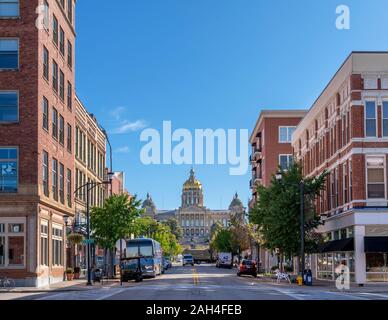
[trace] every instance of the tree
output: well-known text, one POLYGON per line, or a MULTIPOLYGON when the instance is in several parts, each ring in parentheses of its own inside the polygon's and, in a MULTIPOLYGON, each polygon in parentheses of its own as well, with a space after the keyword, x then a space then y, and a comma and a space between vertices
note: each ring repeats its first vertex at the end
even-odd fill
POLYGON ((182 249, 175 235, 171 230, 169 226, 165 223, 161 223, 150 217, 140 217, 135 222, 134 233, 136 237, 146 237, 151 238, 157 241, 161 244, 162 250, 164 255, 169 256, 173 256, 178 254, 182 252, 182 249))
POLYGON ((97 243, 106 250, 109 250, 111 254, 111 271, 113 268, 113 252, 116 246, 117 241, 121 239, 129 238, 131 234, 135 231, 135 220, 141 215, 143 211, 141 208, 141 202, 136 199, 136 196, 131 198, 126 194, 119 195, 113 195, 105 200, 103 207, 92 207, 90 214, 91 228, 93 237, 97 243))
POLYGON ((304 178, 302 172, 302 168, 300 164, 296 163, 286 171, 281 171, 282 178, 279 182, 274 176, 269 187, 258 186, 258 201, 250 213, 250 221, 258 226, 258 231, 260 235, 263 246, 272 251, 278 251, 281 258, 281 263, 284 255, 290 259, 294 256, 298 255, 301 247, 300 220, 300 183, 304 180, 305 190, 305 244, 306 252, 313 252, 319 242, 314 231, 321 223, 320 217, 316 214, 315 207, 315 201, 320 194, 324 187, 327 175, 327 171, 317 177, 304 178))
POLYGON ((218 252, 230 252, 235 253, 232 246, 232 233, 231 231, 226 229, 221 229, 223 230, 219 230, 215 235, 214 238, 211 243, 211 248, 218 252))
POLYGON ((179 221, 175 218, 171 218, 164 222, 163 223, 163 224, 169 227, 171 231, 175 236, 177 240, 180 240, 183 236, 183 231, 180 225, 179 226, 179 221))

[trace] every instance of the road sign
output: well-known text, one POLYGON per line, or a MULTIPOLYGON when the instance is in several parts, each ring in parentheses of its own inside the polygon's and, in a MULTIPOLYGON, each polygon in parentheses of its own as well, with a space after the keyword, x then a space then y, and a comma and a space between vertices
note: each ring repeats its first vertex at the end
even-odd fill
POLYGON ((82 241, 84 245, 85 244, 93 244, 94 243, 94 239, 89 239, 91 240, 86 239, 82 241))

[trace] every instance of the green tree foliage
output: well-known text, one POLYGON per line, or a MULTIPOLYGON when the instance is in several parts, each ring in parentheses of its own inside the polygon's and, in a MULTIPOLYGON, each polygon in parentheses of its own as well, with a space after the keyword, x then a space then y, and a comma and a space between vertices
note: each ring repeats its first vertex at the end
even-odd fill
POLYGON ((235 253, 232 244, 233 239, 232 238, 233 236, 231 231, 226 229, 220 229, 215 235, 211 243, 211 248, 216 251, 219 252, 230 252, 235 253))
POLYGON ((94 238, 98 244, 104 248, 109 249, 114 249, 118 240, 128 238, 135 230, 135 220, 141 215, 143 211, 141 208, 141 202, 136 199, 136 196, 131 198, 125 194, 113 195, 105 200, 103 207, 93 207, 90 212, 91 228, 94 238))
POLYGON ((295 163, 286 171, 281 171, 282 179, 279 181, 273 177, 270 185, 266 188, 262 186, 258 186, 258 201, 250 213, 250 222, 257 225, 262 244, 266 248, 273 251, 278 250, 279 254, 290 258, 299 254, 301 245, 300 240, 301 236, 300 231, 300 207, 301 203, 300 184, 304 180, 305 198, 305 242, 306 252, 312 252, 316 248, 319 241, 317 234, 313 232, 321 223, 320 217, 316 214, 315 207, 315 202, 321 191, 324 187, 327 175, 327 171, 317 177, 309 178, 303 178, 301 165, 295 163))
POLYGON ((165 223, 160 223, 150 217, 142 217, 135 220, 134 235, 137 237, 146 237, 151 238, 159 242, 161 245, 164 255, 169 256, 173 256, 178 254, 182 252, 182 248, 179 243, 175 235, 170 228, 170 226, 165 223))
POLYGON ((179 226, 179 221, 175 218, 171 218, 164 222, 163 223, 163 224, 169 227, 171 231, 175 236, 177 240, 180 240, 183 236, 183 231, 180 225, 179 226))

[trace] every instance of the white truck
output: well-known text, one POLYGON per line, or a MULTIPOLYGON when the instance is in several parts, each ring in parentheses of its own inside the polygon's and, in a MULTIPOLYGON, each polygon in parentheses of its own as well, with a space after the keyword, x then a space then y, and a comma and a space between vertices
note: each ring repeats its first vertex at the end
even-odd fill
POLYGON ((216 267, 219 268, 225 267, 226 268, 232 268, 233 266, 233 260, 232 253, 219 253, 218 256, 216 264, 216 267))

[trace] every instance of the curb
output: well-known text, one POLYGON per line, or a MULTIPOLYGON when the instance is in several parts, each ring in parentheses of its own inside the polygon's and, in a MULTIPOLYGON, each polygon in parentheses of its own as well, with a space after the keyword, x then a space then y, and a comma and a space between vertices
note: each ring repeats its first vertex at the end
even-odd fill
POLYGON ((113 287, 117 284, 120 284, 115 282, 113 284, 109 284, 103 285, 96 287, 97 286, 73 288, 72 287, 66 288, 46 289, 26 290, 19 290, 21 289, 6 291, 0 291, 0 296, 1 294, 16 293, 51 293, 72 292, 76 292, 87 291, 95 289, 101 289, 105 287, 113 287))

